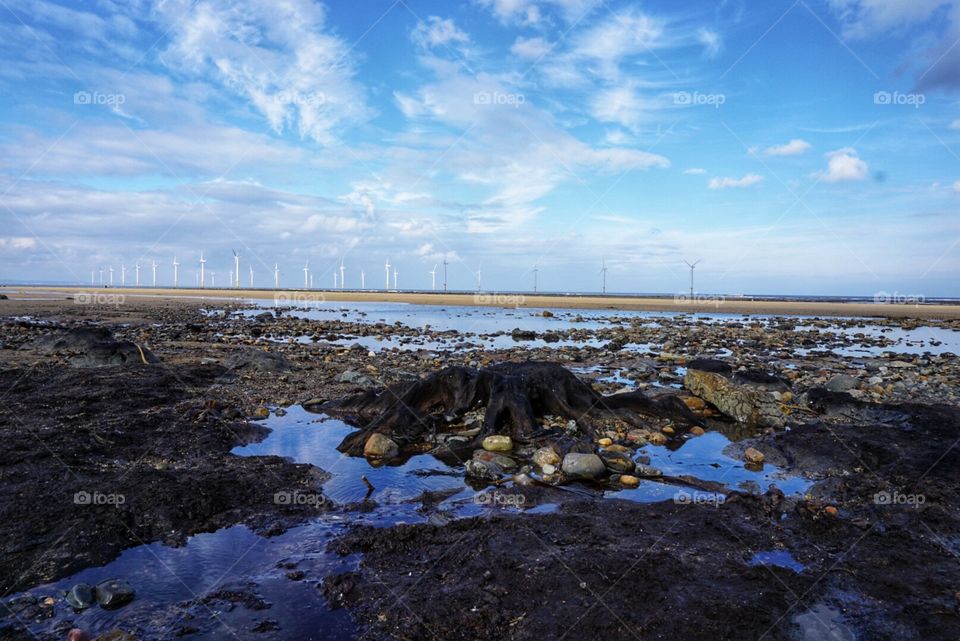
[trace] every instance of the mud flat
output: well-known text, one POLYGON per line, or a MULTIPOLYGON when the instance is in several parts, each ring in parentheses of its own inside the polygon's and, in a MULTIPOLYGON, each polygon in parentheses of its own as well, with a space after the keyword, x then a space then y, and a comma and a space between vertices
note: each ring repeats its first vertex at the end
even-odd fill
POLYGON ((0 287, 0 293, 6 292, 10 296, 43 296, 49 292, 92 295, 133 295, 177 298, 200 297, 229 299, 293 300, 303 302, 312 298, 332 302, 393 302, 423 305, 515 307, 528 308, 555 308, 718 313, 824 316, 860 316, 898 318, 960 319, 960 305, 955 304, 875 303, 828 301, 758 300, 740 297, 708 295, 691 299, 686 296, 655 298, 590 295, 546 295, 483 293, 473 294, 463 293, 361 291, 345 291, 245 289, 88 288, 74 287, 0 287))
POLYGON ((0 300, 0 578, 0 639, 64 639, 74 626, 99 639, 220 638, 546 639, 573 636, 609 639, 960 639, 960 322, 951 317, 837 318, 827 312, 792 315, 682 314, 566 308, 509 309, 400 305, 388 301, 308 303, 134 296, 78 302, 76 293, 6 293, 17 300, 0 300), (64 592, 108 579, 126 582, 137 595, 122 608, 75 607, 64 592))

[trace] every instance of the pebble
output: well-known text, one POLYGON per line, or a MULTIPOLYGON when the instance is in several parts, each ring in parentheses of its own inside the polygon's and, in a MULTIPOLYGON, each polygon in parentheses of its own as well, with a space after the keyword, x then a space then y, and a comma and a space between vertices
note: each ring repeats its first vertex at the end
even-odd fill
POLYGON ((119 608, 134 600, 135 592, 132 586, 123 580, 115 579, 109 579, 98 583, 95 590, 97 602, 105 609, 114 609, 119 608))
POLYGON ((834 506, 827 506, 824 511, 829 516, 833 517, 837 517, 838 515, 838 509, 834 506))
POLYGON ((690 434, 694 436, 701 436, 701 435, 705 434, 705 430, 701 427, 697 426, 693 426, 689 431, 690 434))
POLYGON ((492 435, 485 438, 482 443, 483 449, 492 452, 507 452, 513 449, 513 444, 510 436, 500 435, 492 435))
POLYGON ((598 445, 602 447, 608 447, 612 445, 613 445, 613 440, 610 438, 606 438, 606 437, 598 440, 598 445))
POLYGON ((705 401, 698 397, 694 396, 684 397, 683 396, 682 400, 687 407, 692 411, 696 412, 705 409, 706 405, 705 401))
POLYGON ((647 465, 637 465, 635 471, 636 474, 643 477, 657 477, 662 476, 662 472, 660 469, 647 465))
POLYGON ((656 445, 664 445, 668 442, 668 438, 665 434, 661 433, 651 433, 648 438, 649 443, 656 445))
POLYGON ((589 479, 596 478, 606 473, 606 467, 602 459, 595 454, 577 453, 569 453, 563 458, 561 470, 569 477, 574 478, 589 479))
POLYGON ((619 483, 625 487, 630 488, 635 488, 639 486, 640 480, 638 477, 624 474, 619 477, 619 483))
POLYGON ((621 473, 628 473, 634 470, 635 464, 629 456, 623 453, 605 450, 600 452, 599 455, 606 467, 614 472, 621 473))
POLYGON ((259 406, 254 412, 254 418, 259 419, 264 419, 269 417, 270 413, 269 409, 264 406, 259 406))
POLYGON ((541 467, 543 474, 547 475, 551 475, 555 473, 557 469, 555 465, 551 464, 546 464, 541 467))
POLYGON ((93 587, 85 583, 78 583, 72 587, 66 593, 65 598, 69 605, 77 610, 82 610, 90 607, 96 603, 96 595, 93 587))
POLYGON ((752 447, 748 447, 744 454, 744 458, 748 463, 759 464, 763 463, 765 459, 764 454, 758 450, 752 447))
POLYGON ((675 431, 673 427, 669 426, 664 426, 661 431, 665 434, 670 435, 676 434, 675 433, 675 431))
POLYGON ((391 438, 379 433, 374 433, 369 437, 364 446, 364 456, 370 458, 378 459, 383 458, 396 458, 399 454, 399 447, 391 438))
POLYGON ((556 465, 560 464, 561 460, 556 451, 549 447, 543 447, 536 450, 532 457, 532 462, 538 467, 544 469, 545 473, 552 473, 550 472, 546 472, 546 466, 550 466, 555 468, 556 465))

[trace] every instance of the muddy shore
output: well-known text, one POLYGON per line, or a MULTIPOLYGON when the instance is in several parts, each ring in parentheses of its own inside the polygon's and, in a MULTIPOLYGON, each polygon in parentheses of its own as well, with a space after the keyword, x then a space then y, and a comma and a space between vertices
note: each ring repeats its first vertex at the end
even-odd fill
MULTIPOLYGON (((532 312, 519 310, 499 328, 436 329, 349 312, 350 303, 329 305, 315 314, 256 309, 234 301, 127 297, 121 304, 82 304, 65 296, 60 300, 0 300, 0 482, 1 592, 0 639, 60 638, 74 616, 58 596, 32 588, 117 559, 123 550, 156 541, 182 547, 191 535, 241 524, 263 537, 275 537, 332 510, 349 522, 377 505, 322 502, 308 510, 276 502, 276 493, 302 491, 322 495, 330 471, 274 456, 236 456, 233 448, 265 438, 262 419, 294 408, 413 382, 449 366, 481 368, 495 363, 537 361, 560 364, 602 395, 637 390, 654 399, 675 395, 695 410, 706 431, 731 437, 727 455, 741 466, 748 447, 763 453, 766 464, 809 484, 799 495, 727 481, 715 492, 696 493, 708 483, 670 485, 691 499, 639 502, 620 498, 617 474, 577 483, 474 481, 477 493, 498 493, 521 511, 492 500, 483 515, 458 518, 437 508, 443 497, 420 496, 425 522, 385 526, 357 525, 323 546, 330 555, 358 560, 349 571, 328 572, 303 561, 298 567, 325 608, 347 612, 369 638, 524 639, 590 635, 597 638, 960 639, 960 362, 944 343, 960 326, 951 314, 925 318, 827 319, 834 313, 807 309, 814 319, 728 317, 717 322, 685 316, 656 320, 626 317, 597 323, 562 309, 528 329, 518 329, 532 312), (736 421, 736 401, 761 399, 751 420, 736 421), (99 327, 109 335, 78 334, 99 327)), ((692 448, 698 433, 675 426, 638 446, 624 430, 597 433, 638 460, 692 448)), ((156 612, 135 617, 120 610, 115 625, 134 639, 166 635, 156 612)), ((252 577, 243 589, 216 593, 255 609, 261 596, 252 577)), ((187 638, 216 638, 216 620, 202 626, 198 621, 175 628, 187 638)), ((283 638, 290 621, 257 622, 257 638, 283 638)), ((550 479, 535 466, 527 476, 550 479)))

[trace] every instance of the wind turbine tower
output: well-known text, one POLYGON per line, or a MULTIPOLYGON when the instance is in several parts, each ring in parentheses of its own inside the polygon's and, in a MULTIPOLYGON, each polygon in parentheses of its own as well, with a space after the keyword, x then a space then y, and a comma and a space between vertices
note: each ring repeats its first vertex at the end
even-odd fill
POLYGON ((388 258, 385 263, 386 281, 385 289, 389 290, 390 286, 390 266, 388 258))
POLYGON ((482 291, 482 280, 481 276, 482 272, 482 263, 478 266, 477 275, 477 292, 482 291))
POLYGON ((108 268, 109 272, 109 283, 110 287, 113 287, 113 280, 114 268, 110 267, 108 268))
POLYGON ((277 263, 275 263, 274 270, 274 278, 275 288, 279 289, 279 268, 277 263))
POLYGON ((605 265, 605 259, 602 259, 602 266, 600 271, 602 275, 602 293, 606 294, 606 278, 608 269, 605 265))
MULTIPOLYGON (((173 287, 177 289, 178 283, 178 270, 179 264, 177 260, 176 256, 175 256, 172 263, 173 267, 173 287)), ((156 284, 154 278, 154 287, 156 284)))
POLYGON ((251 263, 249 267, 249 271, 250 287, 252 290, 254 287, 254 270, 251 263))
POLYGON ((431 281, 432 283, 431 287, 432 291, 436 291, 436 276, 438 264, 435 264, 432 270, 428 272, 431 276, 431 281))
POLYGON ((135 286, 139 288, 140 286, 140 263, 138 260, 135 264, 135 286))
POLYGON ((304 276, 304 289, 309 289, 310 280, 308 260, 306 260, 303 268, 304 276))
MULTIPOLYGON (((157 286, 157 268, 158 264, 154 259, 152 262, 152 285, 155 289, 157 286)), ((175 280, 176 282, 176 275, 175 280)), ((176 266, 175 269, 176 272, 176 266)))
POLYGON ((365 273, 363 269, 362 268, 360 273, 361 277, 361 289, 365 289, 365 273))
POLYGON ((694 297, 694 271, 696 266, 703 259, 698 259, 692 264, 684 259, 684 263, 688 265, 690 269, 690 295, 691 301, 694 297))
POLYGON ((394 276, 394 290, 398 290, 398 271, 395 267, 393 272, 394 276))
POLYGON ((239 266, 239 253, 235 250, 231 250, 233 251, 235 266, 234 266, 235 288, 239 289, 240 285, 239 266))
POLYGON ((125 286, 125 274, 126 272, 125 267, 125 263, 121 262, 121 287, 125 286))
POLYGON ((205 263, 206 261, 203 255, 203 253, 201 250, 200 262, 199 260, 200 265, 199 286, 204 289, 205 286, 205 263))

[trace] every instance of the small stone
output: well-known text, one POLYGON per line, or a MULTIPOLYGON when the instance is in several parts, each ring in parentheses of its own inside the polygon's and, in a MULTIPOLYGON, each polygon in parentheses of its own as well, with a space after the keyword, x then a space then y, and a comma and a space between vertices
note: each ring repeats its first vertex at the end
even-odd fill
POLYGON ((96 601, 96 596, 93 587, 85 583, 79 583, 70 588, 66 593, 65 598, 69 605, 77 610, 82 610, 91 607, 96 601))
POLYGON ((110 579, 100 582, 96 587, 96 598, 98 603, 105 609, 114 609, 119 608, 127 604, 133 600, 135 595, 134 589, 127 582, 117 579, 110 579))
POLYGON ((619 483, 623 486, 629 488, 635 488, 639 486, 640 480, 638 477, 624 474, 619 477, 619 483))
POLYGON ((702 427, 698 426, 694 426, 689 430, 689 434, 693 435, 694 436, 700 436, 706 433, 705 432, 705 431, 702 427))
POLYGON ((369 437, 364 446, 364 456, 370 458, 378 459, 389 458, 396 458, 399 454, 399 447, 391 438, 379 433, 374 433, 369 437))
POLYGON ((825 385, 826 389, 833 392, 846 392, 857 388, 859 384, 859 380, 857 378, 850 376, 841 374, 832 377, 825 385))
POLYGON ((551 475, 555 473, 557 469, 555 465, 550 464, 546 464, 541 467, 543 474, 547 475, 551 475))
POLYGON ((568 453, 564 458, 562 464, 562 470, 569 478, 591 479, 596 478, 606 473, 606 467, 602 459, 595 454, 577 453, 568 453))
POLYGON ((81 629, 77 628, 72 628, 68 633, 67 637, 67 641, 91 641, 90 635, 85 631, 81 629))
POLYGON ((670 435, 676 434, 675 433, 675 429, 671 426, 664 426, 661 431, 665 434, 670 435))
POLYGON ((794 398, 794 394, 790 391, 783 391, 780 396, 780 401, 784 403, 790 403, 794 398))
POLYGON ((553 312, 549 310, 543 310, 542 315, 542 317, 549 318, 554 316, 553 312))
POLYGON ((599 455, 607 468, 614 472, 621 473, 631 473, 634 469, 635 465, 631 458, 625 454, 617 452, 601 451, 599 455))
POLYGON ((837 517, 838 515, 838 509, 834 506, 827 506, 824 511, 828 516, 833 517, 837 517))
POLYGON ((765 458, 764 454, 758 450, 752 447, 748 447, 744 454, 744 458, 748 463, 757 464, 762 464, 765 458))
POLYGON ((657 445, 665 445, 668 441, 668 437, 664 434, 655 432, 649 435, 648 440, 650 444, 657 445))
POLYGON ((543 447, 536 450, 532 457, 533 464, 543 469, 545 473, 553 473, 545 470, 546 466, 554 467, 559 464, 561 460, 556 451, 549 447, 543 447))
POLYGON ((269 417, 270 413, 269 409, 264 406, 259 406, 254 412, 254 418, 259 419, 264 419, 269 417))
POLYGON ((706 403, 701 398, 694 396, 684 397, 683 396, 682 400, 687 407, 692 411, 696 412, 701 411, 706 408, 706 403))
POLYGON ((607 447, 611 445, 613 445, 613 440, 610 438, 602 438, 597 441, 599 446, 603 447, 607 447))
POLYGON ((606 447, 605 446, 605 450, 609 452, 617 452, 627 454, 631 454, 632 450, 628 447, 617 444, 613 444, 606 447))
POLYGON ((507 452, 511 450, 513 446, 511 437, 502 435, 492 435, 485 438, 482 443, 483 449, 492 452, 507 452))
POLYGON ((638 476, 645 477, 657 477, 662 476, 662 472, 660 469, 647 465, 637 465, 635 471, 638 476))
POLYGON ((279 417, 285 416, 287 413, 287 411, 281 407, 275 410, 275 415, 279 417))
POLYGON ((513 471, 517 466, 516 461, 509 457, 499 453, 482 450, 476 450, 473 455, 473 459, 492 463, 504 471, 513 471))

